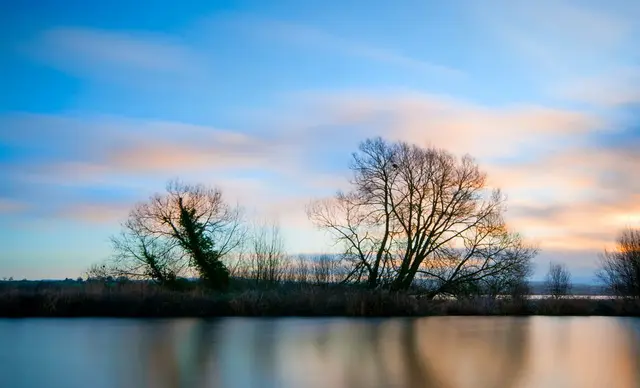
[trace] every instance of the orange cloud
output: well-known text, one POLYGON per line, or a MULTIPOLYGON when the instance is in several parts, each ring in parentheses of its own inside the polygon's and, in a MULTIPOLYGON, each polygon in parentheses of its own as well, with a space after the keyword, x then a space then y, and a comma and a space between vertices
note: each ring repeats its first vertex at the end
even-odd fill
POLYGON ((133 204, 119 203, 83 203, 79 204, 73 204, 65 207, 56 213, 57 216, 94 224, 103 224, 116 223, 125 220, 127 215, 133 204))
MULTIPOLYGON (((491 186, 502 187, 509 196, 509 222, 526 236, 540 241, 543 249, 601 249, 605 241, 613 241, 614 234, 627 218, 632 223, 640 210, 630 200, 630 194, 640 192, 639 184, 632 174, 638 170, 638 158, 630 151, 578 148, 566 149, 565 141, 588 136, 606 125, 600 117, 576 111, 533 106, 490 107, 441 96, 411 93, 385 95, 347 93, 331 95, 306 95, 300 105, 294 105, 284 121, 290 125, 284 130, 271 132, 270 136, 245 134, 208 127, 168 122, 149 122, 109 118, 92 123, 91 119, 67 119, 62 127, 93 129, 92 135, 81 139, 86 146, 75 159, 58 161, 40 167, 40 178, 51 184, 58 176, 63 183, 121 185, 129 179, 163 181, 176 174, 186 179, 221 186, 230 201, 237 201, 262 217, 279 218, 284 228, 294 229, 299 234, 311 235, 313 228, 306 218, 303 206, 313 197, 329 195, 336 189, 348 189, 348 167, 310 174, 310 160, 320 160, 336 153, 334 147, 344 148, 345 143, 340 136, 358 138, 379 135, 425 145, 434 145, 457 153, 468 152, 478 157, 482 167, 487 169, 491 186), (237 170, 247 170, 262 173, 248 180, 234 175, 237 170), (500 158, 524 155, 529 161, 504 163, 500 158), (264 172, 277 172, 280 180, 277 184, 272 176, 264 176, 264 172), (345 131, 345 127, 354 128, 355 134, 345 131)), ((70 217, 107 222, 127 215, 117 205, 111 210, 100 204, 85 204, 66 212, 70 217)), ((278 127, 276 119, 263 125, 278 127)), ((39 117, 37 128, 46 128, 39 117)), ((153 191, 161 190, 161 183, 153 191)))
POLYGON ((540 242, 542 248, 570 250, 578 250, 591 249, 600 251, 606 247, 611 247, 621 229, 628 227, 640 227, 640 195, 636 194, 623 198, 604 200, 598 198, 561 202, 552 205, 536 204, 532 203, 528 206, 521 204, 509 207, 508 219, 511 226, 540 242))
POLYGON ((209 146, 205 145, 171 144, 156 140, 153 140, 146 144, 113 150, 107 157, 106 163, 116 169, 131 172, 157 172, 172 173, 195 169, 200 170, 208 170, 220 168, 231 169, 254 168, 258 166, 266 167, 269 163, 269 156, 259 150, 243 152, 225 149, 225 146, 213 145, 209 146))
POLYGON ((309 101, 325 111, 325 116, 332 118, 334 125, 362 123, 378 129, 379 134, 423 145, 434 145, 458 153, 470 153, 477 157, 489 157, 512 156, 536 147, 543 150, 550 146, 554 140, 590 133, 604 127, 604 121, 598 116, 578 111, 564 110, 532 105, 514 105, 499 107, 488 107, 443 96, 418 93, 406 93, 381 95, 357 93, 344 93, 346 94, 308 96, 309 101))

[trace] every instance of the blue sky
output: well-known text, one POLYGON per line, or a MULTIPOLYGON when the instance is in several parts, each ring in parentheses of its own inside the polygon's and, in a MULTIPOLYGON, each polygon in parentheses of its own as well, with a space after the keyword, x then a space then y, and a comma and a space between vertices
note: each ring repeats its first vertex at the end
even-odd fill
POLYGON ((92 263, 109 255, 108 236, 116 232, 131 205, 162 189, 167 180, 174 177, 220 186, 229 200, 241 203, 253 217, 279 219, 291 252, 312 252, 325 249, 328 240, 305 219, 305 203, 346 187, 348 158, 360 140, 375 135, 472 154, 489 174, 492 186, 502 187, 509 197, 508 222, 543 250, 537 260, 539 278, 550 259, 568 264, 577 278, 590 280, 598 252, 612 244, 619 227, 640 225, 640 183, 636 177, 640 162, 640 133, 637 121, 640 73, 640 4, 634 1, 510 1, 506 0, 301 2, 297 1, 101 2, 43 1, 2 2, 0 81, 0 245, 0 277, 54 278, 78 276, 92 263))

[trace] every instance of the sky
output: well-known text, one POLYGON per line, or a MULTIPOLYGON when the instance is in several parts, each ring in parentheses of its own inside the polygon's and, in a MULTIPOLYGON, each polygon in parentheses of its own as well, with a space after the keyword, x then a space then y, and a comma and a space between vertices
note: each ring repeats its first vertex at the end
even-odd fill
POLYGON ((636 1, 547 0, 357 1, 103 1, 0 1, 0 239, 0 276, 31 279, 76 277, 110 254, 109 236, 117 233, 131 206, 164 189, 169 178, 220 187, 229 202, 241 204, 251 218, 276 220, 281 225, 289 253, 309 253, 329 250, 331 240, 308 221, 304 208, 311 200, 332 195, 337 189, 348 189, 350 155, 364 138, 376 136, 446 149, 458 155, 471 154, 488 174, 490 187, 500 187, 508 197, 508 225, 542 250, 535 260, 536 278, 542 278, 550 261, 566 264, 576 280, 591 281, 600 251, 613 246, 617 232, 623 227, 640 227, 640 45, 640 3, 636 1))

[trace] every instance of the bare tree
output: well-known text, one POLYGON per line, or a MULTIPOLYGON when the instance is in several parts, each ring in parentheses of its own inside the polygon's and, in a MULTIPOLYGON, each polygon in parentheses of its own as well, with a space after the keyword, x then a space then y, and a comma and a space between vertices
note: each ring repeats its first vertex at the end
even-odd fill
POLYGON ((308 283, 310 279, 310 268, 308 261, 304 255, 298 255, 295 261, 291 263, 289 267, 289 271, 288 280, 300 283, 308 283))
POLYGON ((314 279, 316 284, 321 285, 326 285, 335 281, 335 272, 337 265, 336 260, 330 255, 326 254, 322 254, 315 257, 313 261, 313 273, 314 279))
POLYGON ((235 252, 226 256, 223 261, 225 265, 229 271, 229 276, 233 278, 244 278, 246 279, 250 277, 250 263, 249 256, 250 256, 248 252, 250 247, 247 247, 247 244, 241 244, 235 252))
POLYGON ((606 250, 600 259, 600 265, 596 274, 599 278, 610 291, 616 295, 622 297, 640 298, 640 229, 633 229, 629 228, 621 232, 617 240, 617 246, 613 251, 606 250))
POLYGON ((520 262, 519 265, 514 266, 507 271, 499 272, 485 278, 481 281, 478 293, 486 297, 495 298, 499 296, 509 296, 513 299, 522 299, 531 293, 528 278, 532 275, 533 271, 530 262, 520 262))
POLYGON ((572 287, 571 274, 565 265, 550 263, 548 272, 546 276, 545 284, 546 290, 548 295, 555 299, 559 299, 570 293, 572 287))
POLYGON ((537 250, 524 244, 521 238, 507 229, 503 217, 505 199, 498 189, 490 193, 486 188, 486 176, 469 155, 459 159, 443 150, 413 146, 403 142, 389 143, 380 138, 366 140, 361 144, 350 165, 354 174, 351 191, 346 193, 339 192, 334 198, 314 202, 307 209, 310 219, 319 227, 329 231, 344 249, 344 258, 352 263, 351 279, 364 279, 371 288, 384 285, 385 273, 391 278, 389 287, 394 290, 407 290, 416 279, 431 286, 430 296, 455 292, 465 285, 527 266, 537 250))
POLYGON ((153 195, 147 202, 136 205, 123 225, 123 232, 111 240, 115 253, 109 264, 110 269, 120 275, 135 278, 146 278, 170 285, 178 276, 199 275, 211 288, 225 288, 228 282, 229 272, 223 262, 224 258, 239 247, 245 233, 242 223, 241 210, 237 207, 233 208, 223 201, 221 190, 208 188, 202 185, 187 185, 176 180, 168 183, 166 193, 153 195))
POLYGON ((110 277, 114 279, 113 273, 111 268, 107 266, 109 263, 97 263, 90 266, 85 273, 86 280, 98 280, 103 281, 110 277))
POLYGON ((177 242, 172 239, 168 239, 163 236, 148 233, 144 225, 145 220, 139 217, 135 208, 131 213, 129 218, 123 225, 123 229, 119 235, 111 238, 114 253, 111 259, 101 265, 102 271, 113 277, 126 277, 134 279, 151 279, 163 285, 171 286, 179 276, 183 275, 187 267, 187 263, 183 259, 184 253, 180 250, 177 242))
POLYGON ((289 268, 289 259, 285 252, 284 241, 281 235, 279 226, 275 223, 269 224, 265 223, 254 227, 252 239, 252 249, 249 261, 250 263, 250 272, 253 278, 260 284, 269 286, 274 285, 282 281, 289 268))

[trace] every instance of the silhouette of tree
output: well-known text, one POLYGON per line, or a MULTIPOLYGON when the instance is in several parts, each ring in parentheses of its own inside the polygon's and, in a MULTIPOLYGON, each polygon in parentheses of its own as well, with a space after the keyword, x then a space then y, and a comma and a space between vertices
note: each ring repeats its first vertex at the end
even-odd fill
POLYGON ((502 217, 505 199, 499 190, 487 191, 486 176, 471 157, 465 156, 459 159, 446 151, 434 148, 423 148, 402 142, 390 143, 380 138, 365 140, 353 156, 350 167, 353 172, 352 191, 340 192, 333 198, 313 202, 306 210, 310 218, 318 227, 329 230, 344 250, 344 258, 351 263, 352 271, 348 276, 352 279, 365 278, 369 287, 386 286, 383 274, 391 274, 389 287, 394 290, 407 290, 417 278, 429 287, 428 295, 453 294, 468 286, 502 274, 522 274, 538 250, 524 244, 520 236, 509 231, 502 217))
POLYGON ((307 283, 309 280, 309 264, 307 259, 302 255, 298 255, 296 262, 290 266, 290 279, 299 283, 307 283))
POLYGON ((314 279, 316 284, 321 285, 326 285, 335 281, 336 275, 336 269, 337 263, 335 259, 330 255, 326 254, 315 256, 313 266, 313 273, 314 279))
POLYGON ((572 288, 571 275, 569 271, 565 265, 550 263, 548 272, 546 276, 545 285, 547 293, 553 298, 558 299, 568 294, 572 288))
POLYGON ((264 223, 265 224, 255 226, 251 237, 250 272, 259 285, 272 286, 281 282, 288 271, 289 271, 290 261, 285 252, 284 241, 281 235, 279 226, 275 223, 270 224, 264 223))
POLYGON ((109 262, 99 263, 93 264, 89 267, 85 273, 86 280, 103 280, 110 276, 113 270, 112 269, 109 262))
POLYGON ((606 250, 600 258, 599 268, 596 274, 598 277, 611 292, 620 297, 630 297, 635 299, 640 298, 640 229, 633 229, 629 228, 622 231, 617 240, 617 246, 613 251, 606 250))
POLYGON ((190 185, 174 180, 167 184, 166 193, 153 195, 147 202, 136 205, 123 225, 123 232, 112 239, 115 255, 102 269, 110 273, 131 278, 148 278, 169 286, 175 285, 178 277, 196 273, 209 287, 216 289, 226 288, 228 284, 229 272, 222 259, 240 245, 246 232, 242 223, 241 210, 237 207, 233 208, 223 201, 221 190, 208 188, 202 185, 190 185))
POLYGON ((532 275, 533 271, 530 261, 521 261, 519 265, 515 265, 508 271, 500 272, 487 277, 483 279, 479 283, 479 293, 487 297, 494 298, 507 295, 514 299, 518 299, 522 300, 526 295, 530 294, 530 289, 527 279, 532 275))

